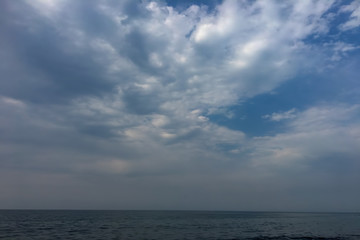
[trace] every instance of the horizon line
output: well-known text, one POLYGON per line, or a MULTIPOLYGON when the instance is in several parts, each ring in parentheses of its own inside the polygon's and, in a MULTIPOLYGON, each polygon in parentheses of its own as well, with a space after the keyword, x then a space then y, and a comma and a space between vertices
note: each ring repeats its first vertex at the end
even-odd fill
POLYGON ((332 214, 359 214, 360 211, 309 211, 287 210, 207 210, 185 209, 87 209, 55 208, 0 208, 0 211, 134 211, 163 212, 218 212, 222 212, 257 213, 317 213, 321 214, 322 213, 327 214, 331 213, 332 214))

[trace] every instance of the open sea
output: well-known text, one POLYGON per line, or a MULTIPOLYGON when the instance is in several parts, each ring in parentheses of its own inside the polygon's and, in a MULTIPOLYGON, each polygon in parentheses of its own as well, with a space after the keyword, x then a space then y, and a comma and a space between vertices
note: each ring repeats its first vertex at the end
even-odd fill
POLYGON ((257 240, 280 239, 288 240, 295 239, 360 239, 360 213, 288 213, 266 212, 196 211, 90 211, 56 210, 0 210, 0 239, 17 240, 68 239, 86 240, 97 239, 149 239, 171 240, 180 239, 214 239, 225 240, 248 239, 257 240))

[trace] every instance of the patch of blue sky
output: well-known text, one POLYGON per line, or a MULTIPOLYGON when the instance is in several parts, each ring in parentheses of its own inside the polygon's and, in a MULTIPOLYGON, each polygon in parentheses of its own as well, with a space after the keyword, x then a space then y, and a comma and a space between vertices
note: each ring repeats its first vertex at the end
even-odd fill
POLYGON ((226 111, 231 112, 231 117, 221 114, 211 114, 208 116, 209 120, 217 124, 236 130, 242 131, 250 137, 257 136, 274 135, 285 129, 286 119, 282 121, 272 121, 263 117, 276 112, 285 112, 294 109, 301 111, 314 105, 327 103, 328 104, 344 103, 355 104, 360 101, 360 84, 357 84, 357 78, 360 74, 359 65, 359 50, 350 53, 347 59, 338 63, 337 68, 329 68, 323 71, 318 71, 303 73, 284 83, 277 88, 270 92, 258 95, 245 101, 229 107, 226 111))

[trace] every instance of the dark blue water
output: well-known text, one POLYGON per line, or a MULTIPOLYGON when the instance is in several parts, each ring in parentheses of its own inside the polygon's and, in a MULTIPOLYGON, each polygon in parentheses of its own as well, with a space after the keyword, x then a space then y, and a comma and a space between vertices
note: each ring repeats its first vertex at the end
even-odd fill
POLYGON ((256 239, 260 240, 275 239, 360 239, 360 214, 340 213, 285 213, 251 212, 221 212, 189 211, 58 211, 19 210, 0 210, 0 239, 18 240, 39 239, 117 239, 162 239, 166 240, 185 239, 256 239))

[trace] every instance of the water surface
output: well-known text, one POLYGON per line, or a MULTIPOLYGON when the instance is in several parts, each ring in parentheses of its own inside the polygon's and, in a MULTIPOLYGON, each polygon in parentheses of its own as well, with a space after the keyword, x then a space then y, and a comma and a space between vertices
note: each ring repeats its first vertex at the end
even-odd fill
POLYGON ((157 239, 164 240, 187 239, 214 239, 223 240, 250 239, 254 240, 281 239, 360 239, 360 214, 354 213, 293 213, 247 212, 194 211, 87 211, 55 210, 0 210, 0 239, 17 240, 44 239, 128 239, 157 239))

